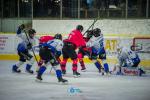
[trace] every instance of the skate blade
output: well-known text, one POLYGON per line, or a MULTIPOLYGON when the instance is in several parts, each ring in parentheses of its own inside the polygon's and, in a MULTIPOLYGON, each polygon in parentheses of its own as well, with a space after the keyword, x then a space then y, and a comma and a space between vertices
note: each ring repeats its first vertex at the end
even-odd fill
POLYGON ((59 84, 64 85, 68 85, 69 84, 68 80, 67 82, 59 82, 59 84))
POLYGON ((12 71, 12 73, 15 73, 20 74, 21 72, 12 71))
POLYGON ((81 75, 75 76, 77 75, 73 75, 74 78, 78 78, 82 76, 81 75))
POLYGON ((24 71, 27 73, 33 75, 34 73, 35 72, 24 71))
POLYGON ((41 83, 42 81, 43 80, 35 79, 35 81, 41 83))
POLYGON ((86 70, 81 70, 82 72, 86 72, 86 70))
POLYGON ((66 74, 62 74, 62 76, 66 76, 66 74))

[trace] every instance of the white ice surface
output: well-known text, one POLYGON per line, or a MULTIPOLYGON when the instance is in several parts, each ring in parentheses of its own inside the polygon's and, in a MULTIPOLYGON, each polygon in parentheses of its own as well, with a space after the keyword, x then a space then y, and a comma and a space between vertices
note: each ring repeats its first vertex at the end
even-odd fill
MULTIPOLYGON (((82 74, 80 78, 73 78, 71 68, 71 63, 67 64, 67 70, 68 68, 67 74, 65 78, 69 81, 69 85, 63 85, 58 83, 53 70, 51 74, 49 73, 50 69, 49 67, 43 76, 43 82, 40 83, 35 81, 36 73, 33 75, 29 74, 24 71, 24 66, 22 66, 22 74, 12 73, 11 69, 13 64, 17 61, 0 61, 0 100, 150 100, 150 76, 148 75, 140 77, 136 76, 118 76, 114 75, 108 76, 101 76, 97 71, 94 65, 92 64, 86 64, 87 68, 87 72, 81 72, 81 75, 82 74), (69 91, 71 87, 75 88, 81 91, 81 92, 70 93, 69 91)), ((34 69, 36 65, 35 63, 34 67, 34 69)), ((79 73, 80 71, 80 66, 79 68, 79 73)))

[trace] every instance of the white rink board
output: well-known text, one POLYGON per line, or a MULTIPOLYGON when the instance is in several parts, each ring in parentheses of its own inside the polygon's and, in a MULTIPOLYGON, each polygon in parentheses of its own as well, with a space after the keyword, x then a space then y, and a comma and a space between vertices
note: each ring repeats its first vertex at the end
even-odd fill
MULTIPOLYGON (((99 28, 102 30, 102 33, 107 34, 132 34, 150 34, 150 27, 149 22, 150 24, 150 19, 134 20, 118 20, 102 19, 104 20, 99 20, 96 22, 94 27, 99 28)), ((32 23, 33 28, 37 30, 37 32, 42 33, 60 33, 67 34, 71 32, 71 30, 75 29, 77 25, 82 24, 84 28, 84 31, 86 31, 89 27, 94 21, 95 20, 33 20, 32 23)))
MULTIPOLYGON (((133 43, 131 42, 133 42, 133 38, 131 37, 114 37, 106 36, 104 37, 104 41, 106 52, 108 57, 115 57, 116 59, 116 53, 117 55, 116 48, 117 44, 121 45, 122 46, 130 48, 130 47, 133 43)), ((1 49, 0 50, 0 54, 17 54, 17 47, 18 43, 22 40, 19 38, 14 34, 0 34, 0 44, 1 44, 3 45, 0 45, 0 48, 3 48, 1 49), (3 39, 3 37, 7 38, 8 39, 3 39), (5 42, 2 41, 5 40, 5 42)), ((149 59, 150 54, 146 54, 140 53, 139 54, 141 58, 141 59, 145 60, 143 59, 149 59)), ((40 36, 37 36, 36 45, 38 45, 38 37, 40 36)), ((38 54, 38 52, 35 53, 38 54)))

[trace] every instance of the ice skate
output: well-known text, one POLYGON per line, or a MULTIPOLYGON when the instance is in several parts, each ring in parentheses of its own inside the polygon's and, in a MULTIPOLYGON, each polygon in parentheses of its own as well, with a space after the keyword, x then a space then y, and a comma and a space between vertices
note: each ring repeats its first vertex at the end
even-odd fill
POLYGON ((80 77, 80 73, 76 71, 75 72, 74 70, 73 75, 75 78, 80 77))
POLYGON ((110 72, 106 72, 106 76, 111 76, 111 73, 110 72))
POLYGON ((68 80, 62 78, 58 78, 58 82, 60 83, 64 83, 64 84, 68 83, 68 80))
POLYGON ((21 72, 20 68, 19 70, 18 67, 15 65, 13 65, 12 70, 12 72, 19 73, 21 72))
POLYGON ((35 73, 32 71, 34 70, 27 70, 25 71, 31 74, 35 73))
POLYGON ((27 64, 26 67, 26 72, 31 73, 29 74, 33 74, 34 73, 32 69, 31 71, 31 65, 27 64))
POLYGON ((103 77, 105 75, 104 68, 101 68, 99 72, 99 74, 100 72, 103 77))
POLYGON ((143 76, 141 75, 146 73, 145 72, 143 69, 139 68, 138 71, 139 69, 139 76, 143 76))
POLYGON ((82 68, 81 70, 82 72, 86 72, 86 68, 82 68))
POLYGON ((36 77, 36 81, 41 82, 43 80, 41 76, 39 75, 36 77))
POLYGON ((63 76, 66 75, 66 70, 62 70, 62 74, 63 76))

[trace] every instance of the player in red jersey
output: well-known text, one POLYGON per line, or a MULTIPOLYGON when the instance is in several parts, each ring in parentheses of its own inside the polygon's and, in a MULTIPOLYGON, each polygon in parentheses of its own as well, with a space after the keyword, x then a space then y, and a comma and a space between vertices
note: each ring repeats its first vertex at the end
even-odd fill
POLYGON ((66 65, 68 58, 71 58, 72 62, 73 61, 72 65, 72 69, 74 77, 79 77, 80 75, 79 71, 78 73, 77 70, 77 64, 78 60, 77 58, 77 54, 75 50, 80 47, 82 47, 86 45, 85 43, 85 39, 84 41, 83 36, 81 32, 83 31, 83 27, 82 25, 78 25, 75 30, 74 30, 69 34, 68 39, 66 39, 62 42, 64 42, 63 50, 62 48, 63 59, 61 63, 61 67, 63 75, 64 74, 66 74, 66 65))

